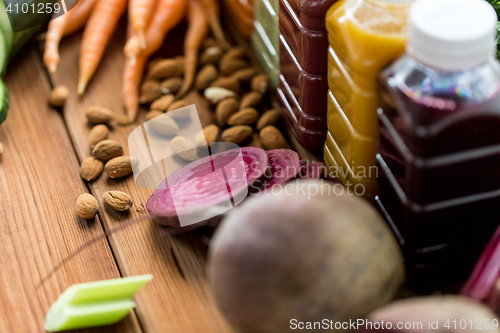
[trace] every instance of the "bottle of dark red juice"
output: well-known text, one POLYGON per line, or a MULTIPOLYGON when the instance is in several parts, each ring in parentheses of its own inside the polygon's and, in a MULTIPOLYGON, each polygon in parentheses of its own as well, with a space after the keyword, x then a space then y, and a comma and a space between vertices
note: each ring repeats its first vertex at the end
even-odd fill
POLYGON ((414 4, 410 11, 407 53, 380 75, 380 91, 382 106, 378 111, 381 126, 378 162, 380 194, 376 200, 407 252, 407 261, 413 261, 419 267, 448 264, 455 259, 465 265, 463 254, 472 258, 478 254, 500 221, 500 64, 494 59, 497 17, 493 8, 485 0, 420 0, 414 4))

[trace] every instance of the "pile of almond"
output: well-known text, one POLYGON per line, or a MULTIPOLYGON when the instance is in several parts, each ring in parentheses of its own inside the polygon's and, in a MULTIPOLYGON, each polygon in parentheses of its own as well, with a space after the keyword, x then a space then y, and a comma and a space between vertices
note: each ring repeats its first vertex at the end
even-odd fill
POLYGON ((132 166, 130 156, 123 156, 123 149, 120 143, 115 140, 108 139, 110 131, 107 125, 115 118, 115 114, 111 111, 101 106, 94 106, 87 109, 86 114, 88 121, 94 125, 89 134, 89 142, 92 155, 83 161, 80 168, 80 174, 83 179, 87 181, 91 181, 97 179, 104 170, 110 178, 121 178, 127 176, 132 173, 132 166))
MULTIPOLYGON (((87 120, 94 125, 89 134, 89 140, 91 155, 81 163, 80 170, 80 174, 83 179, 87 181, 91 181, 97 179, 104 170, 109 178, 121 178, 130 175, 133 170, 130 156, 123 156, 123 148, 119 142, 115 140, 108 139, 110 131, 108 124, 116 118, 113 112, 101 106, 93 106, 86 110, 87 120)), ((90 194, 86 193, 81 195, 77 200, 76 205, 76 211, 79 216, 85 219, 93 219, 97 213, 99 206, 97 200, 90 194)), ((133 200, 128 194, 118 191, 110 191, 104 193, 103 198, 111 207, 118 211, 125 211, 131 208, 133 204, 133 200)))
POLYGON ((148 64, 148 70, 141 86, 139 100, 141 104, 149 105, 149 111, 146 115, 145 119, 150 120, 165 113, 187 106, 189 104, 182 99, 176 99, 175 93, 180 89, 183 81, 182 77, 184 73, 184 57, 177 57, 170 59, 155 59, 148 64))
MULTIPOLYGON (((279 111, 268 107, 267 95, 269 83, 269 77, 265 74, 261 74, 256 68, 251 65, 246 56, 247 52, 243 46, 236 46, 223 53, 221 48, 211 39, 207 39, 203 50, 200 56, 200 62, 201 68, 196 78, 195 86, 214 107, 217 124, 221 132, 221 140, 241 145, 262 146, 267 149, 278 149, 286 147, 286 142, 281 132, 275 127, 280 117, 279 111), (254 136, 254 132, 260 135, 254 136)), ((209 131, 214 131, 212 124, 209 131)))
MULTIPOLYGON (((179 147, 190 147, 205 137, 206 143, 215 142, 220 140, 244 146, 248 145, 272 149, 286 148, 287 144, 280 130, 275 126, 279 120, 280 116, 279 111, 269 108, 267 94, 269 83, 269 79, 267 75, 259 73, 259 70, 252 66, 246 56, 246 49, 239 46, 230 48, 226 53, 212 38, 207 38, 204 42, 198 58, 199 69, 195 79, 194 88, 202 94, 211 104, 215 113, 216 123, 206 126, 196 139, 194 143, 183 137, 179 140, 179 147)), ((141 104, 149 104, 149 111, 146 115, 146 121, 158 116, 188 105, 184 99, 176 100, 175 94, 182 84, 183 68, 183 56, 170 59, 155 59, 149 63, 147 73, 141 87, 140 100, 141 104)), ((175 122, 169 125, 175 133, 175 122)), ((181 157, 187 160, 191 160, 192 156, 181 157)))

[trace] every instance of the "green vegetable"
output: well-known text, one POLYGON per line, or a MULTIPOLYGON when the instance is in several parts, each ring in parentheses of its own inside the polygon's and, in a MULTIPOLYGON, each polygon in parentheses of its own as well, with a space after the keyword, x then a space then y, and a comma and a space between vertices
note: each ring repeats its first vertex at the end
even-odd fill
MULTIPOLYGON (((500 1, 498 0, 487 0, 493 7, 496 11, 499 19, 500 20, 500 1)), ((497 54, 497 58, 499 58, 500 60, 500 22, 497 24, 497 28, 499 32, 499 34, 497 38, 497 47, 498 49, 497 54)))
POLYGON ((4 83, 0 79, 0 124, 6 119, 10 105, 10 96, 8 91, 4 83))
POLYGON ((50 308, 45 321, 45 329, 50 332, 56 332, 65 330, 110 325, 119 321, 125 317, 136 304, 131 300, 137 292, 148 282, 154 277, 151 275, 138 276, 98 281, 72 285, 66 290, 50 308))
MULTIPOLYGON (((22 13, 22 11, 16 13, 14 9, 10 13, 10 20, 5 5, 5 0, 0 0, 0 74, 5 75, 7 65, 10 59, 36 34, 40 32, 44 29, 46 23, 50 20, 51 14, 47 13, 42 14, 36 13, 22 13), (12 29, 11 22, 12 20, 14 29, 12 29), (13 30, 18 32, 13 33, 13 30)), ((10 101, 9 94, 3 82, 0 79, 0 124, 6 119, 10 101)), ((20 9, 25 2, 29 6, 33 3, 54 3, 54 0, 24 0, 18 2, 20 9)))

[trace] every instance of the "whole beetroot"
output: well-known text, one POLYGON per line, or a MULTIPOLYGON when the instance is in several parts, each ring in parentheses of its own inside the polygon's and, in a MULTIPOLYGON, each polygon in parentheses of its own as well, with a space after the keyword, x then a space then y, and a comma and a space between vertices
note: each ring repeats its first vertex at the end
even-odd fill
POLYGON ((391 232, 377 212, 365 200, 345 194, 334 195, 342 190, 341 185, 315 180, 301 180, 287 185, 282 194, 262 196, 250 199, 227 216, 213 238, 209 254, 208 275, 218 305, 225 316, 238 332, 290 332, 292 318, 300 322, 319 322, 326 318, 335 321, 363 318, 369 313, 392 299, 404 279, 403 259, 398 245, 391 232))
POLYGON ((487 333, 500 332, 500 323, 498 317, 484 305, 476 301, 464 297, 456 296, 430 296, 426 297, 419 297, 402 300, 389 304, 377 310, 368 316, 367 321, 359 330, 364 333, 384 332, 407 333, 434 332, 439 333, 446 332, 450 333, 461 332, 471 332, 475 331, 487 333))

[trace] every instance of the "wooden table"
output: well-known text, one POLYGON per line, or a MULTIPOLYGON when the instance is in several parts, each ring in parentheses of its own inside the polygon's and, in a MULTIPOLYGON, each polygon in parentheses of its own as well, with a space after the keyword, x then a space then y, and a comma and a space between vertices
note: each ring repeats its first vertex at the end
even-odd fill
MULTIPOLYGON (((7 122, 0 126, 0 140, 6 149, 0 159, 0 274, 0 332, 42 332, 45 316, 50 306, 66 288, 71 284, 151 273, 155 278, 139 292, 135 299, 137 306, 123 321, 114 326, 89 330, 84 332, 230 332, 229 327, 215 306, 205 274, 206 244, 199 232, 173 236, 153 221, 138 223, 105 237, 104 231, 118 227, 126 220, 146 214, 143 208, 152 191, 140 189, 131 176, 121 180, 108 179, 104 174, 95 182, 86 183, 79 177, 79 163, 90 155, 88 136, 91 126, 87 124, 84 112, 89 105, 101 105, 118 113, 122 113, 121 80, 124 60, 123 51, 125 27, 122 23, 110 44, 99 69, 82 99, 75 95, 77 78, 80 34, 63 40, 61 51, 61 64, 56 75, 48 75, 43 66, 41 52, 35 45, 24 49, 10 66, 6 81, 13 102, 7 122), (102 193, 109 190, 122 190, 134 197, 135 205, 129 213, 119 213, 104 205, 102 193), (85 221, 75 214, 75 201, 79 195, 88 191, 99 200, 101 209, 94 221, 85 221), (72 91, 62 113, 48 107, 47 102, 51 86, 65 84, 72 91), (54 271, 57 265, 84 244, 96 238, 100 239, 54 271)), ((120 141, 127 153, 127 136, 136 125, 125 127, 114 126, 109 138, 120 141)), ((213 115, 207 112, 202 118, 202 125, 211 123, 213 115)), ((205 102, 191 94, 189 100, 196 103, 199 109, 205 102)))

